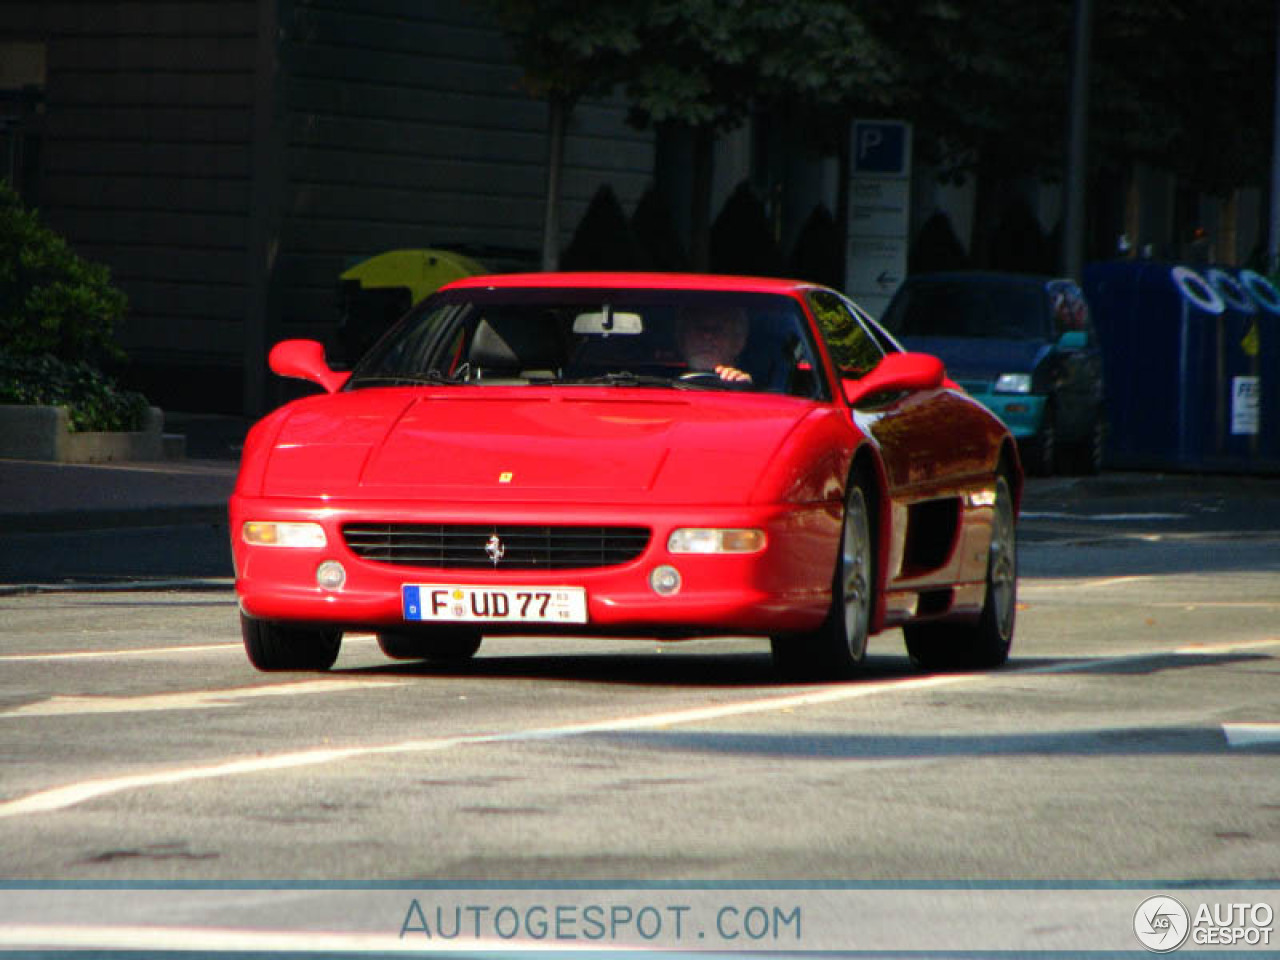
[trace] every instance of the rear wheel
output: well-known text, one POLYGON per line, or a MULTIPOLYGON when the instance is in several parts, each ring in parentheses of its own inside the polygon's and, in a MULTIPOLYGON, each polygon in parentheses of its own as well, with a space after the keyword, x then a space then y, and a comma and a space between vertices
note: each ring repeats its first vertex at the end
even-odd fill
POLYGON ((982 669, 998 666, 1008 659, 1016 616, 1016 527, 1011 487, 1006 476, 1001 474, 996 477, 996 500, 993 508, 991 545, 989 549, 985 599, 980 618, 974 623, 934 623, 908 624, 904 628, 907 649, 913 664, 925 670, 982 669))
POLYGON ((392 659, 403 660, 424 660, 438 663, 461 662, 469 659, 479 650, 482 640, 481 632, 477 629, 462 627, 445 627, 422 632, 398 631, 385 631, 377 633, 377 641, 384 654, 392 659))
POLYGON ((771 638, 771 647, 775 668, 787 678, 820 680, 846 677, 854 672, 864 659, 870 626, 874 585, 874 555, 867 493, 864 481, 856 480, 850 483, 846 497, 839 549, 834 574, 831 607, 823 624, 811 634, 771 638))
POLYGON ((242 635, 249 661, 260 671, 324 671, 333 666, 341 647, 342 632, 336 629, 305 624, 282 623, 255 619, 241 614, 242 635))

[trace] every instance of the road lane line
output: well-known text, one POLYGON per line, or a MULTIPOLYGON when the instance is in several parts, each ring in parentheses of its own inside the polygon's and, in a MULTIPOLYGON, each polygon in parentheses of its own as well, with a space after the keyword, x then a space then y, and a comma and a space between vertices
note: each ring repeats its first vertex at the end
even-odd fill
POLYGON ((1105 588, 1149 581, 1156 578, 1149 575, 1135 575, 1104 578, 1084 578, 1063 580, 1059 579, 1042 581, 1026 578, 1019 578, 1019 592, 1023 594, 1041 591, 1056 591, 1098 588, 1105 588))
POLYGON ((16 654, 0 655, 0 662, 13 662, 52 661, 78 659, 114 659, 119 657, 165 655, 180 654, 194 652, 225 652, 229 650, 243 651, 244 647, 242 642, 207 644, 149 648, 135 648, 101 651, 74 651, 55 653, 33 654, 16 654))
MULTIPOLYGON (((81 659, 112 659, 132 656, 173 655, 197 652, 224 652, 233 651, 244 652, 244 642, 235 641, 223 643, 141 648, 125 648, 109 650, 83 650, 48 653, 0 654, 0 663, 30 661, 51 661, 81 659)), ((374 641, 376 636, 363 632, 351 632, 344 635, 344 645, 354 642, 374 641)))
MULTIPOLYGON (((515 952, 602 953, 599 944, 544 940, 479 938, 466 940, 464 948, 449 940, 437 943, 427 940, 407 946, 394 929, 388 933, 370 932, 293 931, 203 927, 88 924, 65 925, 15 924, 0 926, 0 949, 121 951, 135 956, 141 951, 176 952, 186 956, 205 954, 242 954, 293 955, 421 953, 442 952, 461 955, 494 956, 515 952)), ((607 953, 636 952, 636 948, 610 943, 607 953)))
POLYGON ((557 739, 590 734, 661 728, 858 699, 883 693, 908 692, 958 684, 967 681, 1090 670, 1118 663, 1166 658, 1171 655, 1192 655, 1280 645, 1280 637, 1260 641, 1234 642, 1076 659, 1050 665, 988 673, 941 674, 867 683, 840 684, 803 692, 721 704, 557 726, 409 741, 380 745, 306 750, 76 783, 43 790, 0 804, 0 819, 22 815, 63 810, 97 798, 129 790, 208 779, 297 768, 361 757, 440 751, 463 745, 499 744, 557 739))
POLYGON ((409 680, 385 680, 350 678, 325 679, 273 685, 122 697, 96 696, 57 696, 0 713, 0 719, 92 715, 114 713, 214 709, 238 706, 240 701, 268 697, 312 695, 378 687, 404 686, 409 680))
POLYGON ((1276 744, 1280 744, 1280 723, 1266 723, 1260 722, 1246 723, 1222 723, 1222 729, 1230 747, 1247 747, 1276 744))
POLYGON ((1040 520, 1044 519, 1057 520, 1115 522, 1158 520, 1173 520, 1186 519, 1191 515, 1183 513, 1163 513, 1159 512, 1143 513, 1122 513, 1082 514, 1048 511, 1024 511, 1019 514, 1019 520, 1040 520))

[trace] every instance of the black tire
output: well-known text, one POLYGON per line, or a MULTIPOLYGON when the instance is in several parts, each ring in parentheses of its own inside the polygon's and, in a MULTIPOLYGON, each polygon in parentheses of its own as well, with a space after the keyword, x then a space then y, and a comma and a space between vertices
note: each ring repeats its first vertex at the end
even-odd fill
POLYGON ((1028 472, 1037 476, 1051 476, 1057 465, 1057 461, 1060 455, 1057 436, 1056 413, 1052 403, 1046 403, 1039 432, 1026 445, 1024 458, 1028 472))
POLYGON ((996 501, 993 511, 992 541, 989 550, 984 604, 978 621, 970 623, 950 623, 946 622, 909 624, 903 628, 907 649, 912 663, 925 671, 991 669, 1008 661, 1016 618, 1017 569, 1016 522, 1011 488, 1008 478, 1002 473, 996 477, 996 501))
POLYGON ((834 569, 831 607, 823 624, 811 634, 772 637, 771 648, 775 668, 785 679, 804 680, 843 679, 853 674, 864 660, 870 627, 875 583, 875 548, 867 484, 856 477, 848 486, 843 515, 840 544, 834 569))
POLYGON ((422 631, 384 631, 377 634, 378 645, 387 657, 398 660, 422 660, 439 663, 463 662, 474 656, 481 646, 482 634, 478 629, 463 627, 445 627, 422 631))
POLYGON ((326 671, 336 662, 341 646, 342 632, 336 629, 305 624, 282 623, 255 619, 241 614, 242 635, 249 661, 259 670, 265 672, 288 671, 326 671))

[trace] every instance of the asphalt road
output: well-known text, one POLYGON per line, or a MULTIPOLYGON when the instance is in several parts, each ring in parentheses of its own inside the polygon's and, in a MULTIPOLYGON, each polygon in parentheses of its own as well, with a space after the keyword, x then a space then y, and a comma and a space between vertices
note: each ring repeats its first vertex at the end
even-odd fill
MULTIPOLYGON (((1257 489, 1226 495, 1182 488, 1136 499, 1132 493, 1048 481, 1032 492, 1023 522, 1018 637, 1010 666, 990 673, 930 676, 912 670, 896 631, 874 638, 864 676, 843 685, 784 686, 775 680, 763 641, 728 638, 669 645, 633 640, 493 638, 467 667, 442 671, 386 661, 370 636, 348 637, 335 670, 325 675, 255 674, 240 647, 233 594, 218 579, 165 589, 22 588, 0 597, 0 876, 15 879, 106 881, 363 880, 822 880, 1181 881, 1276 878, 1280 861, 1280 708, 1280 528, 1257 489)), ((198 535, 171 527, 156 534, 191 544, 198 535)))

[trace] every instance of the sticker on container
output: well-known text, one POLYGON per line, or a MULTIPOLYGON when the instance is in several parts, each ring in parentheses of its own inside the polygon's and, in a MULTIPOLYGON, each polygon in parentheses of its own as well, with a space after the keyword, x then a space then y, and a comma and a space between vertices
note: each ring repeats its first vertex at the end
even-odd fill
POLYGON ((1259 433, 1259 406, 1260 382, 1258 377, 1250 376, 1232 377, 1231 424, 1231 435, 1255 435, 1259 433))

